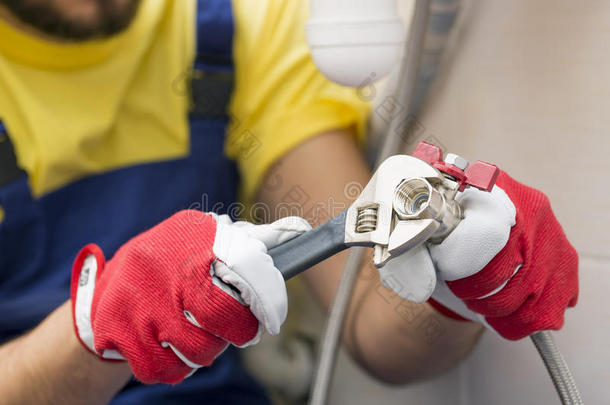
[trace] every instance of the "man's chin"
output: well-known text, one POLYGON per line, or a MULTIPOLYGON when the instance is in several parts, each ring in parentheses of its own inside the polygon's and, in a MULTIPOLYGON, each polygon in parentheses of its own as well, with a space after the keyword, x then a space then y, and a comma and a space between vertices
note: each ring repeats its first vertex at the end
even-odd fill
POLYGON ((61 40, 74 41, 82 41, 109 37, 119 33, 127 28, 135 16, 140 0, 0 0, 0 4, 6 7, 13 16, 21 22, 48 36, 61 40))

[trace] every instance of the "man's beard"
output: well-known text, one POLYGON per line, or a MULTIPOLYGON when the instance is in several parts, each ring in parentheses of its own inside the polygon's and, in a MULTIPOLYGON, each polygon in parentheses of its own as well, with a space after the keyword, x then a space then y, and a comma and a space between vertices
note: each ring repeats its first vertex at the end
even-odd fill
POLYGON ((22 22, 54 38, 72 41, 81 41, 108 37, 123 31, 133 19, 139 6, 140 0, 128 0, 121 4, 113 0, 88 0, 94 3, 97 8, 97 14, 90 22, 71 17, 51 0, 0 0, 0 4, 5 6, 10 12, 22 22))

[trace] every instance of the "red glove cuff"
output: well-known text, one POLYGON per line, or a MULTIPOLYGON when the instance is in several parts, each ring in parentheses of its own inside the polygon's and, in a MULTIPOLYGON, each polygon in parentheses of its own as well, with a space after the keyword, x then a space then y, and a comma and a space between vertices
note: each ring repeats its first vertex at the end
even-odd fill
POLYGON ((111 359, 105 358, 95 351, 93 346, 91 318, 89 317, 88 322, 80 321, 80 328, 77 319, 77 291, 80 286, 84 286, 93 281, 93 288, 100 276, 106 264, 104 254, 100 247, 95 244, 88 244, 80 250, 75 259, 73 264, 71 280, 71 302, 73 326, 77 338, 84 348, 101 359, 107 361, 125 361, 118 359, 111 359), (96 262, 95 281, 88 279, 93 276, 91 267, 85 266, 85 260, 92 254, 96 262))
POLYGON ((460 315, 444 306, 437 301, 432 298, 429 298, 428 303, 438 312, 446 317, 457 321, 466 322, 472 322, 472 321, 460 315))

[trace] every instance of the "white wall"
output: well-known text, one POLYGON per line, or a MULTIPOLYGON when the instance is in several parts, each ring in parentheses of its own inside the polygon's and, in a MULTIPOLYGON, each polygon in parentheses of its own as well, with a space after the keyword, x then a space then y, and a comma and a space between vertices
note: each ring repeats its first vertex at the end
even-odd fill
MULTIPOLYGON (((457 35, 456 45, 440 79, 435 85, 433 96, 419 119, 425 128, 423 138, 432 135, 449 150, 471 158, 494 162, 518 179, 544 191, 550 198, 557 216, 580 255, 581 289, 579 305, 568 313, 566 327, 555 336, 581 388, 585 403, 610 404, 610 309, 606 299, 610 285, 610 197, 608 176, 610 169, 610 29, 610 2, 588 0, 579 2, 546 0, 528 1, 478 0, 469 5, 457 35)), ((401 389, 391 389, 376 383, 363 375, 342 355, 332 394, 332 404, 515 404, 547 404, 558 403, 544 369, 529 341, 506 342, 488 332, 473 354, 462 366, 437 380, 401 389)))

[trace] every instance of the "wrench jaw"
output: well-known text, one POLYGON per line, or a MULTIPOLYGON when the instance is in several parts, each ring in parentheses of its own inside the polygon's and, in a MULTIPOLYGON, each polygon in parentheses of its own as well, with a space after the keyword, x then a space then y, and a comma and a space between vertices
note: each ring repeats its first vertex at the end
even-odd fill
POLYGON ((377 267, 382 267, 391 258, 402 254, 422 244, 432 237, 436 233, 440 226, 439 222, 433 219, 414 219, 412 220, 401 220, 397 222, 390 236, 389 242, 387 246, 376 245, 374 252, 374 262, 377 267))
MULTIPOLYGON (((367 246, 374 247, 374 262, 378 267, 382 266, 392 257, 412 249, 432 238, 440 231, 450 231, 443 223, 442 219, 451 215, 453 211, 444 207, 448 205, 443 194, 436 187, 443 188, 447 180, 440 171, 420 159, 407 155, 397 155, 389 158, 382 163, 356 201, 348 208, 346 218, 345 243, 351 246, 367 246), (426 190, 429 197, 425 198, 426 190)), ((446 186, 453 187, 448 182, 446 186)))
POLYGON ((374 247, 374 262, 377 267, 381 267, 390 259, 425 243, 441 243, 457 226, 462 218, 461 206, 455 201, 456 194, 471 186, 489 192, 493 188, 500 171, 495 165, 480 161, 470 165, 465 159, 453 154, 448 154, 444 159, 440 148, 422 141, 417 147, 413 155, 396 155, 385 160, 380 166, 357 200, 346 211, 345 245, 352 246, 358 245, 374 247))

